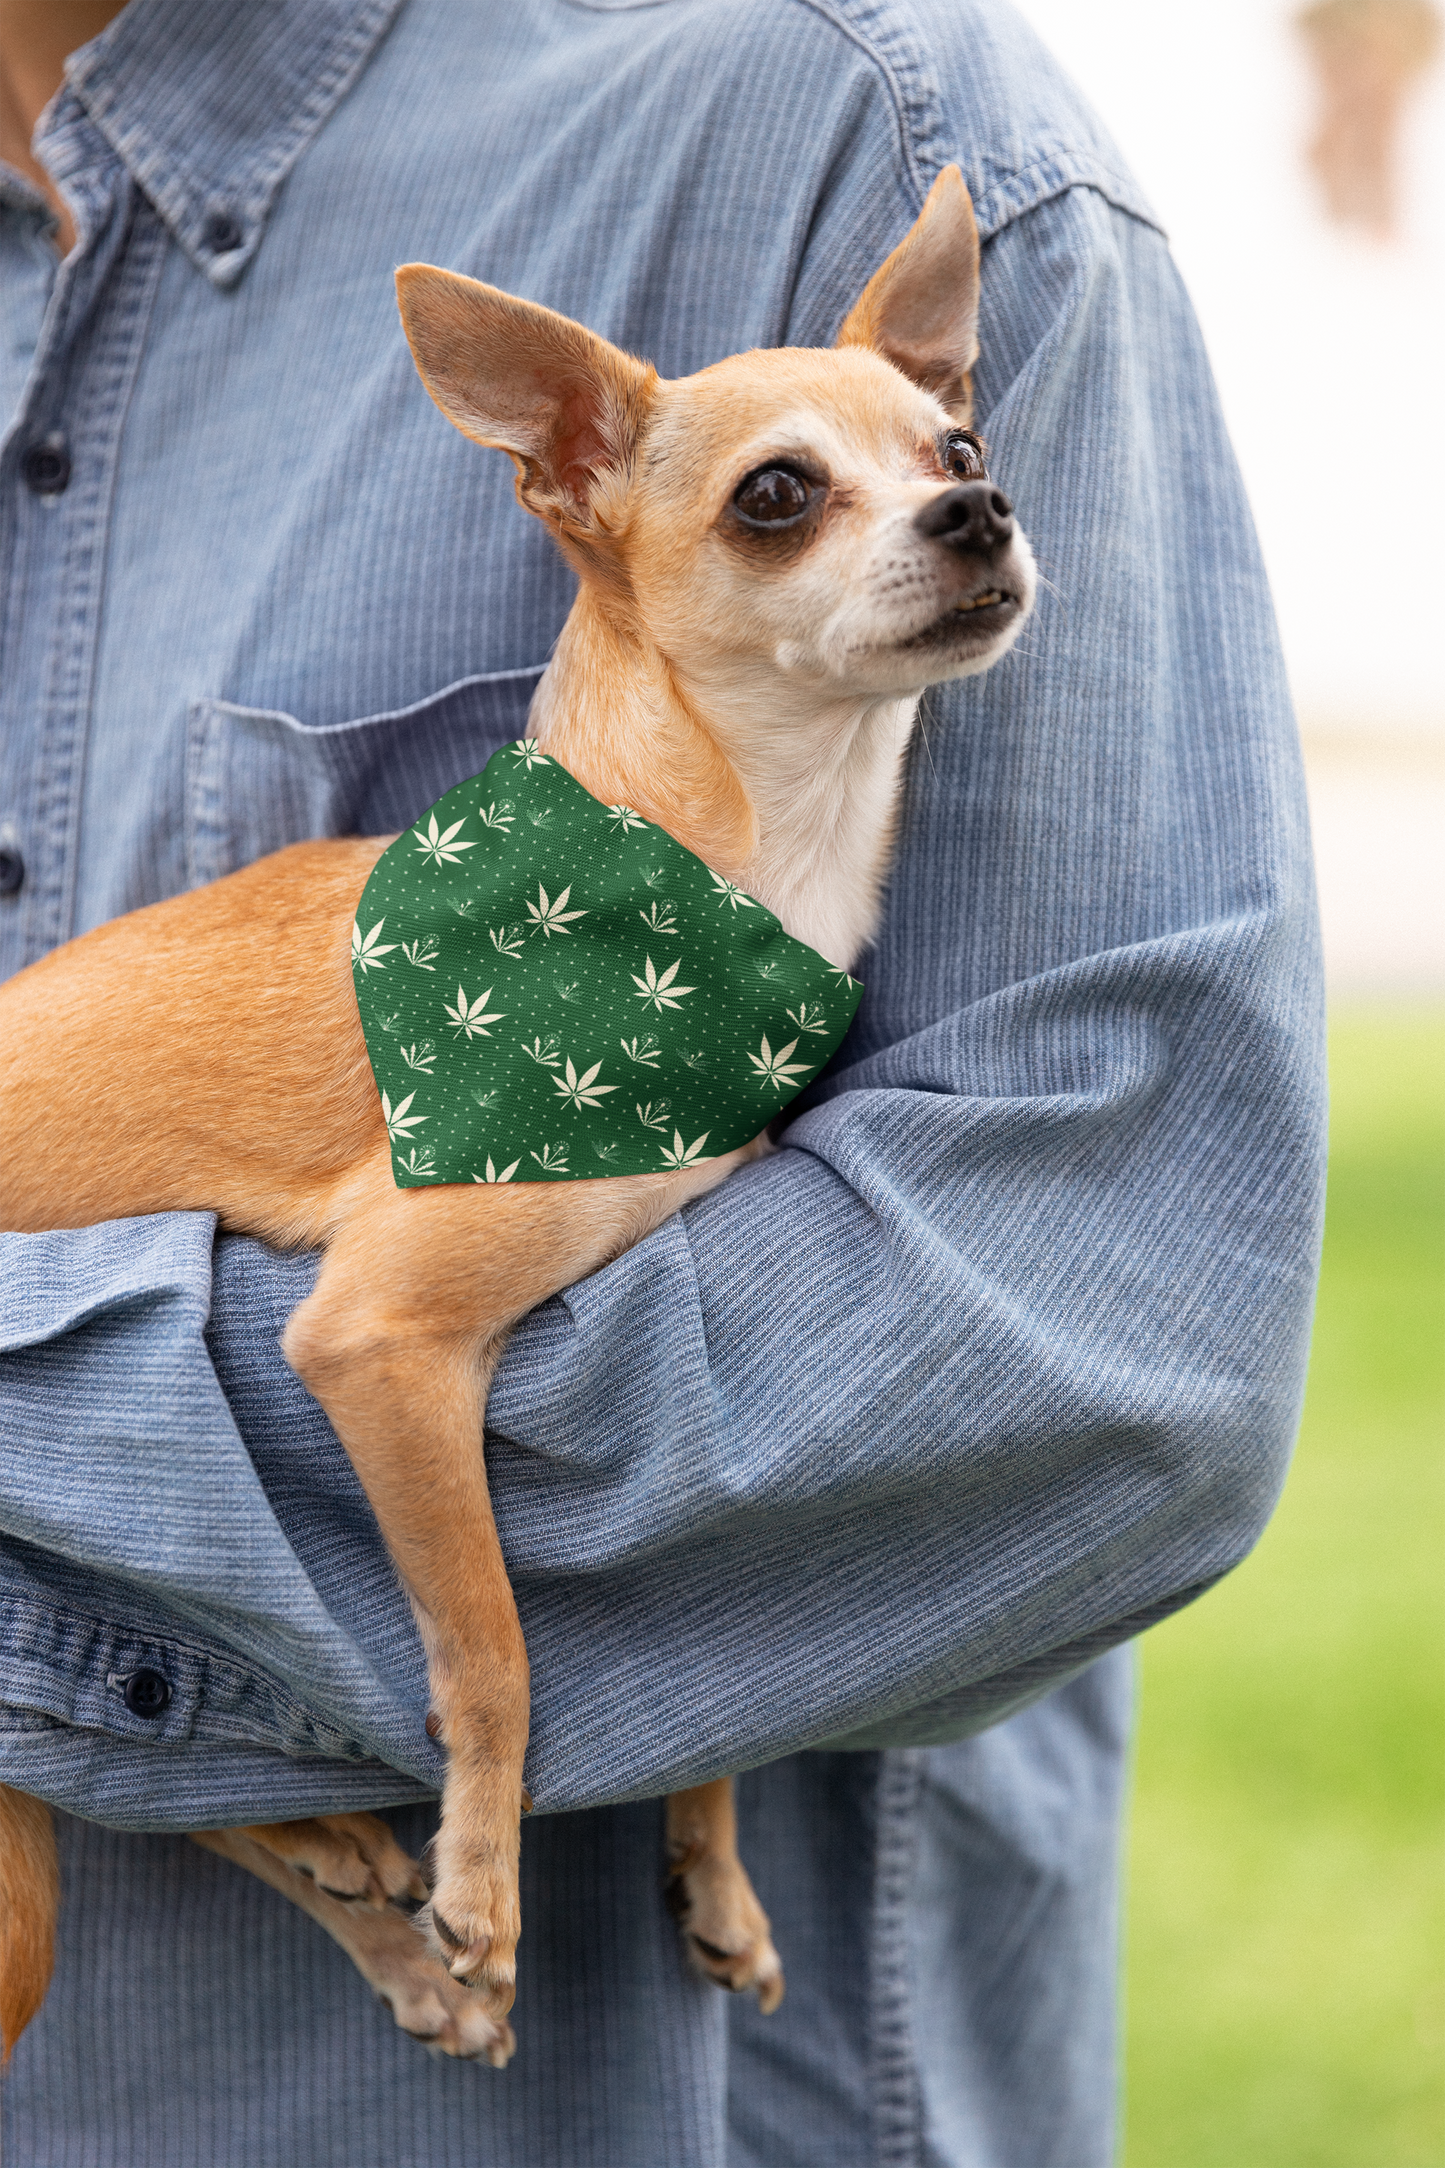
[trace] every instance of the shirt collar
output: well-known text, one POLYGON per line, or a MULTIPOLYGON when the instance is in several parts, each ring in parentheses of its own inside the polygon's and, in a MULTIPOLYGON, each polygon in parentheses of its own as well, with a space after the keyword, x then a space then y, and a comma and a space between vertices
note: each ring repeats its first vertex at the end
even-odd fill
MULTIPOLYGON (((273 202, 293 165, 359 75, 405 0, 273 0, 237 5, 235 0, 132 0, 109 27, 67 61, 68 86, 195 265, 219 288, 237 283, 260 245, 273 202)), ((64 93, 41 125, 44 136, 53 116, 62 129, 64 93)))

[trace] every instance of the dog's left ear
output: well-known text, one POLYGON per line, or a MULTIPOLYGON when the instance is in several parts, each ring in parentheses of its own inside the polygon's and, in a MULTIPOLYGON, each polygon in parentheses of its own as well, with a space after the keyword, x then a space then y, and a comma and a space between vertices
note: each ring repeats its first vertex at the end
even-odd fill
POLYGON ((958 422, 968 424, 973 401, 969 374, 978 353, 979 242, 972 206, 958 165, 949 165, 939 174, 913 227, 876 272, 841 327, 836 345, 869 347, 942 402, 958 422))
POLYGON ((609 487, 625 483, 657 373, 569 318, 471 279, 423 264, 409 264, 397 272, 398 301, 406 334, 422 381, 441 411, 472 440, 508 451, 518 469, 517 494, 523 505, 576 543, 606 534, 609 487))

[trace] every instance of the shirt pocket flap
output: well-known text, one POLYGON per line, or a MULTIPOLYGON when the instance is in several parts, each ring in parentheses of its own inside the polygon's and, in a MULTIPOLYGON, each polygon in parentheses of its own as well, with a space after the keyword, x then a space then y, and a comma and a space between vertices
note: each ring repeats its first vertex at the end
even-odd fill
POLYGON ((186 853, 188 882, 193 886, 215 880, 284 845, 318 836, 388 834, 409 826, 444 792, 478 772, 501 746, 524 733, 530 702, 544 666, 466 678, 409 707, 339 724, 312 727, 286 713, 250 708, 217 699, 198 699, 189 709, 186 760, 186 853))

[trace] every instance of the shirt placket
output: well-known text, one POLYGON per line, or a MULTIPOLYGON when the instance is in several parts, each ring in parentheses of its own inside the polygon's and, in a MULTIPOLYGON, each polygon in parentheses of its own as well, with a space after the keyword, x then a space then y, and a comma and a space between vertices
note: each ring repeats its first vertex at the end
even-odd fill
POLYGON ((0 548, 5 606, 0 631, 0 974, 14 972, 72 933, 84 766, 103 610, 112 497, 125 418, 168 242, 165 227, 72 97, 64 97, 47 128, 44 149, 51 172, 65 186, 77 219, 78 247, 55 275, 26 384, 0 451, 0 548))

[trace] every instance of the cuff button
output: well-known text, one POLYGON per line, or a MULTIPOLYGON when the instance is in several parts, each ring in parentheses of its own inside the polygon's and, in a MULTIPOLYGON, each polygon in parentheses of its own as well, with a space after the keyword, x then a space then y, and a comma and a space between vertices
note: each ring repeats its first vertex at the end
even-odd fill
POLYGON ((128 1676, 124 1683, 123 1696, 127 1709, 135 1716, 149 1720, 160 1718, 172 1699, 171 1685, 163 1674, 153 1668, 140 1668, 128 1676))

